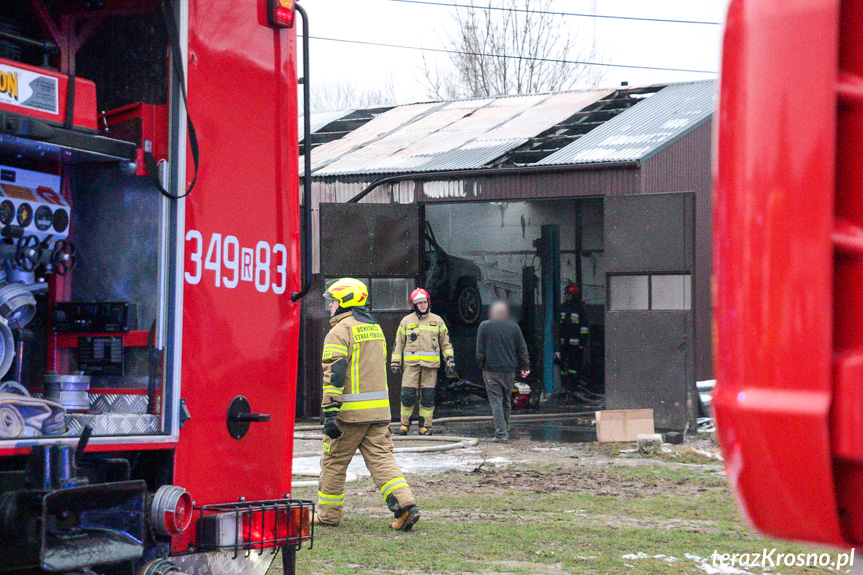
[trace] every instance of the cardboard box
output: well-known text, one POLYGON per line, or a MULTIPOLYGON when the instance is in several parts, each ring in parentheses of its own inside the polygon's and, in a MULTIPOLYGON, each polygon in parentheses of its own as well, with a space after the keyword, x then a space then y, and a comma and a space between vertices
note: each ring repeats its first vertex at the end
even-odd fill
POLYGON ((639 434, 654 434, 654 418, 652 409, 637 409, 635 410, 609 410, 596 412, 597 441, 602 442, 619 442, 636 441, 639 434))

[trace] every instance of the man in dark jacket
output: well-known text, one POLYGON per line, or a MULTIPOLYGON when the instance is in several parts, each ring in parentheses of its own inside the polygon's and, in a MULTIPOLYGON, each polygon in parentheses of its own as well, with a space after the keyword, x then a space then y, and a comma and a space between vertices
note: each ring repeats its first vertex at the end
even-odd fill
POLYGON ((520 329, 509 317, 509 309, 507 303, 498 299, 489 307, 489 319, 481 323, 478 329, 476 353, 478 363, 483 371, 483 377, 491 407, 495 430, 495 442, 508 442, 508 425, 511 409, 511 398, 516 369, 520 370, 521 376, 526 378, 530 372, 530 365, 527 347, 520 329))

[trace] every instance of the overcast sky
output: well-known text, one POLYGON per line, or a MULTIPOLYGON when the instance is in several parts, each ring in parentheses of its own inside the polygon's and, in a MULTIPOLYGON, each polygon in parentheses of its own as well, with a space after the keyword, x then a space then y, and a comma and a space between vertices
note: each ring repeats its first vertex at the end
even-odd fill
MULTIPOLYGON (((564 23, 579 40, 581 47, 570 58, 577 59, 593 46, 600 60, 604 63, 717 71, 719 66, 722 26, 566 17, 564 23)), ((302 0, 310 16, 311 36, 432 48, 445 48, 445 35, 452 30, 453 8, 402 3, 389 0, 302 0)), ((311 46, 313 85, 330 84, 349 84, 359 90, 367 90, 384 83, 393 84, 400 103, 429 99, 422 81, 423 51, 367 46, 313 39, 311 46)), ((553 0, 557 11, 667 19, 723 22, 728 0, 553 0)), ((711 78, 708 74, 606 67, 602 86, 618 86, 623 80, 633 85, 711 78)), ((446 55, 424 52, 431 66, 446 67, 446 55)), ((467 0, 431 0, 442 3, 463 4, 467 0)))

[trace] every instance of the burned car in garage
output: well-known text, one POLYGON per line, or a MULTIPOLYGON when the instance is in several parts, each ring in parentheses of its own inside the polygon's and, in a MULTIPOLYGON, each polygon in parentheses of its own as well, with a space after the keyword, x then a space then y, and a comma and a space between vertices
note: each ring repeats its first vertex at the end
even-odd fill
POLYGON ((427 277, 426 287, 431 295, 435 309, 444 314, 453 322, 471 327, 481 321, 484 301, 481 291, 482 274, 478 265, 471 260, 449 254, 438 244, 432 227, 426 221, 425 230, 426 249, 424 254, 427 277))

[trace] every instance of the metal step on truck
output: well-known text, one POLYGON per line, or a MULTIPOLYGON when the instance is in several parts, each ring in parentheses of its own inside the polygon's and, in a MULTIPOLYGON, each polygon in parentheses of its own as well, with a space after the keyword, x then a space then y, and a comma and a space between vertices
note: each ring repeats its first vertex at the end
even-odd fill
POLYGON ((305 12, 291 0, 4 0, 0 5, 0 573, 96 573, 100 575, 261 574, 281 555, 286 573, 294 573, 298 550, 313 543, 313 503, 290 498, 301 296, 308 290, 307 238, 301 234, 298 129, 298 82, 308 81, 308 52, 303 50, 304 78, 297 77, 298 26, 309 27, 305 12))

